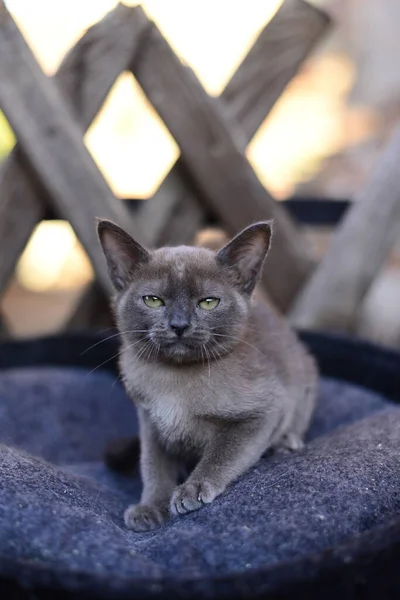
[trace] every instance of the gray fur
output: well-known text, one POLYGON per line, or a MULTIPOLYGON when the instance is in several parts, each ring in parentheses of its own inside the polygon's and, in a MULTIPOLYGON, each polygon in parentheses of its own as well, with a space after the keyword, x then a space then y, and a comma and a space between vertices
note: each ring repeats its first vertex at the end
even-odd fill
POLYGON ((247 228, 217 253, 205 248, 180 247, 159 249, 149 253, 117 226, 107 221, 101 221, 98 226, 99 236, 107 261, 111 278, 116 288, 115 314, 123 342, 120 363, 125 386, 138 408, 141 440, 141 470, 144 487, 140 505, 129 507, 125 514, 125 525, 137 531, 149 530, 165 522, 170 514, 184 514, 213 501, 232 482, 252 466, 269 448, 280 447, 292 449, 300 448, 314 409, 317 390, 317 374, 314 362, 284 320, 270 307, 253 294, 270 244, 271 228, 269 223, 258 223, 247 228), (211 311, 201 309, 197 302, 208 297, 221 299, 219 305, 211 311), (164 306, 150 309, 143 301, 143 296, 157 296, 165 302, 164 306), (177 486, 180 468, 191 464, 195 465, 185 483, 177 486))

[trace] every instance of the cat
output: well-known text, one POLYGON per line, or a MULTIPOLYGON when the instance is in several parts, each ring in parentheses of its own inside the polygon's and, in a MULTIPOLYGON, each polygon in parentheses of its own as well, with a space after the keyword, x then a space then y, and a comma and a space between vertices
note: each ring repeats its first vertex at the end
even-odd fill
POLYGON ((122 342, 120 368, 125 388, 137 407, 140 433, 140 462, 143 490, 140 503, 127 508, 124 514, 125 526, 135 531, 147 531, 163 525, 171 515, 183 515, 210 503, 269 450, 275 448, 300 449, 316 404, 318 375, 315 363, 289 326, 269 305, 253 295, 271 242, 271 222, 256 223, 246 228, 217 252, 204 248, 181 246, 148 251, 120 227, 110 221, 99 220, 98 233, 112 283, 116 291, 113 307, 122 342), (192 469, 186 480, 178 486, 182 465, 192 469))

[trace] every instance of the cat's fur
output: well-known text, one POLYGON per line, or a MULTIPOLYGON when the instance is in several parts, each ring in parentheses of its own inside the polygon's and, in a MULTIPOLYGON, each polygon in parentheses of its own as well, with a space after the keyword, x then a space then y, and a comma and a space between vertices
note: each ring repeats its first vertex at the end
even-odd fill
POLYGON ((136 404, 139 416, 141 445, 141 471, 144 487, 140 504, 128 508, 125 513, 125 525, 137 531, 149 530, 165 522, 170 512, 177 515, 193 511, 214 500, 232 482, 257 462, 267 449, 280 446, 292 449, 301 448, 303 436, 310 422, 316 399, 317 374, 314 362, 286 323, 267 304, 251 298, 270 244, 271 228, 269 222, 257 223, 247 228, 217 253, 205 248, 186 247, 164 248, 148 252, 119 227, 107 221, 99 221, 98 231, 113 283, 116 289, 115 314, 123 342, 120 365, 126 389, 136 404), (180 465, 196 465, 183 485, 177 485, 180 465), (198 302, 209 297, 221 299, 219 305, 211 311, 199 307, 198 302), (164 306, 150 309, 143 301, 144 296, 157 296, 165 302, 164 306))

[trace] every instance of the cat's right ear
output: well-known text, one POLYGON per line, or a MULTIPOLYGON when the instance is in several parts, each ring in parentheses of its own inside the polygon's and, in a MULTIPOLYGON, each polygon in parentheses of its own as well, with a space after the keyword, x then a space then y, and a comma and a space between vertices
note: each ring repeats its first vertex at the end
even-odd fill
POLYGON ((238 283, 244 292, 248 294, 252 293, 260 276, 263 264, 270 246, 272 231, 272 221, 266 221, 253 224, 247 227, 218 252, 216 256, 219 263, 237 273, 237 277, 238 283))
POLYGON ((144 264, 150 260, 150 256, 149 252, 120 227, 109 221, 100 219, 97 223, 97 230, 100 242, 107 262, 110 279, 117 291, 121 291, 127 287, 132 280, 134 271, 140 264, 144 264))

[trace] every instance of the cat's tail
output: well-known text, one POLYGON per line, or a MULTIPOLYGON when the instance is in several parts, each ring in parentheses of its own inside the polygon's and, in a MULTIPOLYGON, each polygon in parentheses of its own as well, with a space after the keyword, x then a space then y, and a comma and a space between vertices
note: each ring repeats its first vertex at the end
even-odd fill
POLYGON ((140 458, 140 440, 138 436, 131 436, 133 437, 120 438, 109 443, 106 447, 104 458, 107 466, 112 470, 122 473, 128 473, 134 470, 138 467, 140 458))

